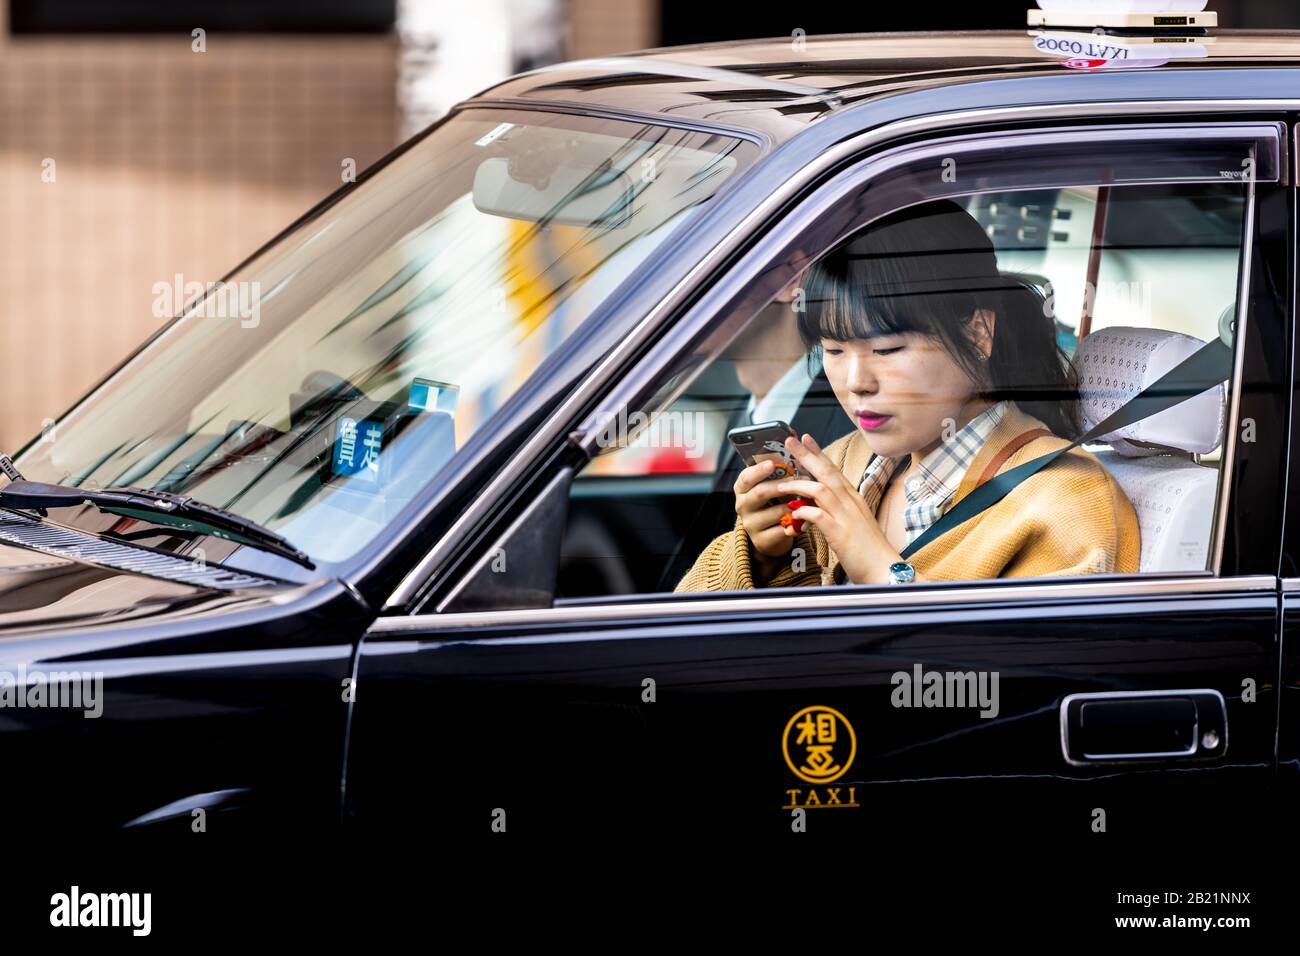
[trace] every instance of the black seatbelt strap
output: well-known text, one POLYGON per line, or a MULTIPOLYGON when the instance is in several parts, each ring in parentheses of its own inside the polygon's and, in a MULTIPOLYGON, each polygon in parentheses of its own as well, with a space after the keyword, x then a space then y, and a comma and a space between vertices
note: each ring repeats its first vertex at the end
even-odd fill
POLYGON ((1161 412, 1220 384, 1231 376, 1232 349, 1216 337, 1141 391, 1100 423, 1068 445, 998 475, 976 488, 946 512, 902 551, 900 556, 905 560, 926 544, 997 503, 1022 482, 1074 448, 1101 436, 1161 412))

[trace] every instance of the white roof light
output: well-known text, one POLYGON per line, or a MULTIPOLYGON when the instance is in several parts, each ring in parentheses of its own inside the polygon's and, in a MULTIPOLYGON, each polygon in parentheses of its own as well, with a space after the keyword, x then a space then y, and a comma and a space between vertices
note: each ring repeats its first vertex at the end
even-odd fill
POLYGON ((1038 7, 1045 11, 1062 11, 1100 13, 1165 13, 1169 12, 1182 13, 1201 12, 1206 6, 1209 0, 1037 0, 1038 7))
POLYGON ((1217 26, 1217 12, 1204 10, 1209 0, 1037 0, 1038 9, 1028 9, 1027 20, 1030 27, 1095 27, 1170 30, 1198 30, 1217 26))

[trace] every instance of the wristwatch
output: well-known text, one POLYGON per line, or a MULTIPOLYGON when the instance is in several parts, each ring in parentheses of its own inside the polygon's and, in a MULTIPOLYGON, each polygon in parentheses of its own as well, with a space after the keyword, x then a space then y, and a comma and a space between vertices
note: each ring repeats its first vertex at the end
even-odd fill
POLYGON ((911 564, 904 561, 900 561, 891 564, 888 570, 888 583, 892 585, 911 583, 915 578, 915 570, 911 564))

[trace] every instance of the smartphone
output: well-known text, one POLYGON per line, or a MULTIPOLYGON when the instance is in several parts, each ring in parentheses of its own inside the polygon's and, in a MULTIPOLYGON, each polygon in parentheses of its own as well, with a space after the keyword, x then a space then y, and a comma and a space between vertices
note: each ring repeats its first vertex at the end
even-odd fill
POLYGON ((726 436, 748 467, 765 460, 772 459, 778 464, 768 480, 780 480, 792 477, 806 477, 784 446, 784 442, 787 437, 799 438, 792 426, 783 421, 771 421, 730 429, 726 436))

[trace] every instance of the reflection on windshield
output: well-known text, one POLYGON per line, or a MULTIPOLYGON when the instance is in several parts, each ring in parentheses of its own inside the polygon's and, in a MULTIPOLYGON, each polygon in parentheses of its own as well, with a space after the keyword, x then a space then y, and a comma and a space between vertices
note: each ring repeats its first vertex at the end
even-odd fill
POLYGON ((229 278, 224 288, 198 303, 81 407, 58 424, 58 441, 34 445, 19 461, 28 478, 94 487, 133 485, 186 494, 270 527, 318 560, 342 560, 384 528, 635 267, 732 174, 750 148, 732 139, 694 132, 545 113, 481 110, 459 113, 377 174, 229 278))

